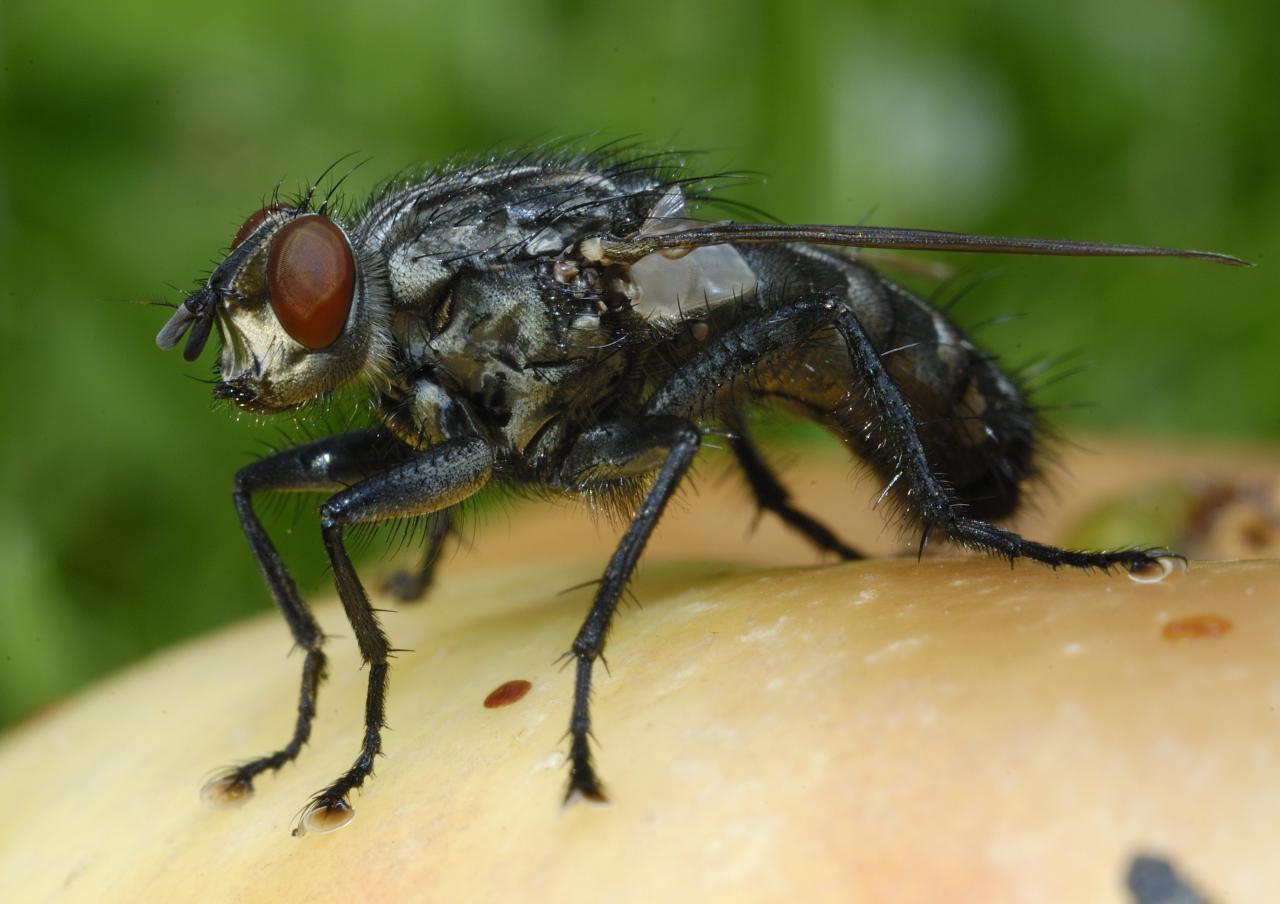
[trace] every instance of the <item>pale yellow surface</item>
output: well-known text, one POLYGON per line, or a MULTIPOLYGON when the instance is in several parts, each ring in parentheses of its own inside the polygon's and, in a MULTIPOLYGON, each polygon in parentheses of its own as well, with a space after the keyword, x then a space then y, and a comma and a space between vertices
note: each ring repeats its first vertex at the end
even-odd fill
MULTIPOLYGON (((312 744, 240 810, 213 811, 197 793, 208 770, 276 747, 291 727, 300 657, 286 657, 287 631, 272 614, 161 654, 30 721, 0 742, 0 901, 481 901, 1127 901, 1122 878, 1135 852, 1161 853, 1201 892, 1229 902, 1280 900, 1280 860, 1274 853, 1280 793, 1280 563, 1196 564, 1156 585, 977 560, 900 560, 776 569, 676 560, 708 555, 698 537, 742 536, 740 494, 711 480, 671 529, 633 588, 644 608, 622 610, 594 696, 599 764, 612 804, 560 808, 572 672, 556 666, 590 601, 590 589, 561 590, 597 576, 613 534, 562 508, 560 536, 546 536, 554 510, 537 508, 478 534, 476 562, 493 563, 512 542, 504 569, 453 568, 428 604, 383 615, 395 645, 412 649, 393 664, 386 748, 377 776, 354 801, 355 821, 333 834, 291 838, 290 825, 307 798, 349 763, 357 748, 365 683, 348 629, 334 602, 317 606, 333 657, 312 744), (1162 631, 1171 620, 1210 613, 1230 623, 1224 634, 1172 641, 1162 631), (511 678, 532 681, 530 694, 505 709, 484 709, 484 696, 511 678), (540 537, 561 551, 558 561, 527 562, 540 537)), ((760 560, 789 549, 766 521, 760 560)), ((830 507, 843 487, 823 488, 830 507)))

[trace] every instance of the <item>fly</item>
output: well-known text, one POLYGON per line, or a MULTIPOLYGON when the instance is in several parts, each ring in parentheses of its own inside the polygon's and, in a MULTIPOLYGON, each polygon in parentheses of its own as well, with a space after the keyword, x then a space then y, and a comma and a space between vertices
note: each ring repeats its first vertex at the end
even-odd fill
POLYGON ((879 474, 889 495, 923 531, 968 549, 1060 567, 1151 573, 1169 560, 1167 550, 1075 551, 1031 541, 991 523, 1017 509, 1024 484, 1037 473, 1038 417, 1017 384, 942 313, 842 249, 871 248, 1091 256, 1166 256, 1244 265, 1231 255, 1152 247, 864 226, 784 225, 699 220, 688 205, 705 197, 714 181, 684 177, 666 155, 626 159, 595 154, 538 153, 452 165, 386 185, 354 215, 344 217, 308 192, 295 202, 269 204, 245 219, 223 260, 162 327, 156 342, 195 360, 215 330, 221 345, 215 396, 257 413, 288 412, 350 385, 368 387, 379 424, 279 451, 241 469, 234 480, 234 506, 265 581, 304 656, 297 725, 281 749, 223 772, 206 786, 206 797, 224 802, 249 796, 256 778, 293 760, 309 737, 325 666, 324 635, 255 513, 252 499, 261 492, 301 490, 331 493, 318 509, 322 536, 341 600, 369 672, 363 742, 351 767, 311 799, 294 832, 329 830, 351 819, 350 793, 365 783, 381 750, 390 645, 343 543, 348 527, 391 519, 429 516, 426 554, 418 573, 400 576, 396 591, 407 600, 426 590, 458 505, 490 483, 541 488, 626 513, 631 522, 604 571, 588 615, 566 655, 577 665, 566 799, 605 799, 589 745, 591 680, 617 606, 643 548, 710 431, 724 433, 756 500, 819 549, 848 560, 860 556, 827 527, 795 507, 745 429, 744 406, 770 405, 822 424, 879 474))

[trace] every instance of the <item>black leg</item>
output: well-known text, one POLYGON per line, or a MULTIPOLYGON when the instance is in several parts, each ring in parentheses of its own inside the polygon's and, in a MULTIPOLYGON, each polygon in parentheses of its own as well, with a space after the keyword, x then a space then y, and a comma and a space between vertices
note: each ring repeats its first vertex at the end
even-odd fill
POLYGON ((244 532, 275 603, 283 615, 296 644, 305 654, 296 722, 292 736, 282 748, 222 772, 205 784, 204 797, 215 805, 239 804, 252 794, 254 778, 266 770, 275 771, 294 759, 309 739, 319 686, 325 675, 325 656, 322 650, 323 635, 310 610, 300 596, 295 583, 255 513, 252 502, 253 494, 266 491, 333 490, 395 462, 406 450, 381 431, 362 431, 333 437, 273 454, 238 471, 232 496, 244 532))
POLYGON ((691 423, 674 417, 654 417, 613 423, 585 432, 570 452, 563 479, 570 488, 583 490, 596 480, 621 479, 651 471, 654 453, 667 449, 653 482, 604 572, 590 611, 571 647, 576 666, 574 703, 570 725, 571 745, 571 772, 565 802, 579 797, 602 802, 606 797, 592 764, 589 740, 591 722, 589 708, 592 667, 601 655, 616 606, 654 526, 699 449, 702 434, 691 423))
POLYGON ((1160 559, 1172 554, 1166 550, 1129 549, 1112 551, 1076 551, 1028 540, 1013 532, 965 515, 964 508, 929 463, 911 411, 885 367, 881 358, 852 311, 836 302, 827 302, 833 323, 844 339, 855 367, 866 385, 867 396, 885 436, 896 471, 908 481, 908 496, 924 529, 924 539, 934 529, 942 531, 949 540, 965 547, 990 553, 1013 561, 1023 557, 1051 566, 1106 570, 1118 566, 1136 569, 1158 566, 1160 559))
POLYGON ((965 515, 964 508, 928 461, 912 412, 853 312, 835 298, 815 297, 765 312, 725 333, 656 390, 645 405, 646 414, 682 415, 701 406, 731 379, 750 375, 769 355, 795 345, 821 329, 834 327, 844 340, 883 439, 875 451, 881 464, 907 484, 904 498, 912 514, 923 524, 925 538, 934 530, 942 531, 951 542, 1014 560, 1023 557, 1050 565, 1105 570, 1118 565, 1138 570, 1159 566, 1159 560, 1171 554, 1165 550, 1073 551, 1027 540, 1014 533, 965 515))
POLYGON ((770 468, 749 436, 742 417, 736 414, 730 420, 732 450, 745 476, 760 510, 772 512, 791 528, 801 534, 812 544, 820 550, 832 553, 845 561, 863 558, 861 554, 846 544, 832 531, 823 524, 792 505, 789 492, 770 468))
POLYGON ((361 655, 369 670, 364 735, 359 753, 350 768, 310 801, 293 833, 299 835, 307 830, 326 831, 347 823, 354 813, 347 797, 373 773, 374 760, 380 753, 390 646, 342 542, 345 526, 436 512, 456 504, 480 489, 488 481, 494 460, 487 444, 478 438, 446 441, 334 495, 320 507, 322 534, 344 610, 356 636, 361 655))
POLYGON ((406 603, 420 601, 433 583, 445 542, 454 529, 454 517, 451 509, 429 515, 422 560, 415 569, 401 569, 392 573, 384 584, 383 591, 406 603))

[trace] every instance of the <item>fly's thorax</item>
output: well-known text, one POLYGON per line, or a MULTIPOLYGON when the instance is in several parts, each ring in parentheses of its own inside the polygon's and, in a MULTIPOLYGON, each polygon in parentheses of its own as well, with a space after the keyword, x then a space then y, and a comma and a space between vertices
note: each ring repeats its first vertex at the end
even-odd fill
POLYGON ((290 409, 321 397, 360 376, 378 373, 387 354, 389 341, 378 260, 352 246, 343 227, 325 215, 277 205, 257 212, 245 223, 223 262, 216 268, 202 294, 217 299, 213 313, 222 340, 221 379, 214 393, 247 409, 270 412, 290 409))
POLYGON ((595 303, 548 293, 542 268, 532 261, 457 274, 444 288, 424 296, 419 306, 396 305, 391 330, 401 359, 398 366, 415 388, 408 394, 412 419, 426 437, 448 430, 449 406, 461 405, 471 412, 483 431, 497 443, 514 450, 524 449, 551 419, 566 412, 573 402, 591 404, 597 365, 605 372, 612 331, 595 303))

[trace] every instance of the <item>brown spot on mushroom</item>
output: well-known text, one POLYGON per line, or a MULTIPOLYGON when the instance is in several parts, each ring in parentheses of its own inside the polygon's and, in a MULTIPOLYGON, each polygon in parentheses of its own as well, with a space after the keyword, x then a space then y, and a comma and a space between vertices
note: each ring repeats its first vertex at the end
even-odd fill
POLYGON ((531 682, 522 679, 518 679, 505 682, 490 693, 484 700, 484 707, 492 709, 510 705, 524 697, 531 688, 531 682))
POLYGON ((1189 640, 1220 636, 1230 631, 1233 626, 1229 620, 1221 616, 1213 614, 1197 614, 1169 621, 1162 629, 1162 634, 1166 640, 1172 641, 1189 640))

